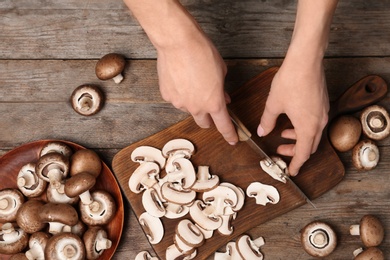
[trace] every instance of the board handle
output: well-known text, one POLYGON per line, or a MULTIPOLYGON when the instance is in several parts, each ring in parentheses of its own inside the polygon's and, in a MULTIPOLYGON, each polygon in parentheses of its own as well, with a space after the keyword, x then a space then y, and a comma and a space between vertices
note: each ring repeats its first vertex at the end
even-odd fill
POLYGON ((388 91, 388 86, 384 79, 379 76, 375 75, 370 75, 361 79, 350 87, 336 100, 331 109, 329 118, 332 119, 336 116, 341 114, 352 113, 377 102, 386 96, 388 91))

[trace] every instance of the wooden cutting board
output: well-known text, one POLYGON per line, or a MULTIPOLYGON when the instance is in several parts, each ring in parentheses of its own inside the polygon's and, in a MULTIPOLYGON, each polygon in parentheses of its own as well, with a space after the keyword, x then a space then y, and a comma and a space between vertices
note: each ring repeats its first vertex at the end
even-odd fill
MULTIPOLYGON (((167 141, 178 138, 184 138, 189 140, 196 146, 196 152, 191 159, 194 166, 206 165, 210 167, 210 172, 219 176, 222 182, 228 182, 240 187, 245 191, 249 184, 253 182, 259 182, 276 187, 280 194, 280 202, 274 205, 270 204, 264 206, 256 204, 253 198, 246 197, 244 206, 238 213, 237 217, 232 223, 234 230, 233 234, 229 236, 221 235, 217 232, 201 246, 198 250, 196 259, 204 259, 232 239, 252 228, 307 203, 291 185, 278 182, 262 171, 259 165, 259 157, 245 142, 232 146, 228 145, 215 128, 202 129, 197 126, 192 117, 188 118, 168 128, 145 139, 130 145, 116 154, 112 164, 113 170, 125 195, 129 201, 135 214, 139 216, 145 211, 141 203, 142 194, 136 194, 130 191, 128 184, 129 177, 139 165, 130 160, 130 155, 135 148, 144 145, 152 146, 161 149, 167 141)), ((331 189, 342 180, 345 171, 343 165, 327 139, 326 131, 325 131, 317 152, 305 163, 297 177, 292 178, 311 200, 315 199, 331 189)), ((272 80, 278 68, 272 68, 263 72, 243 86, 231 95, 232 99, 231 108, 252 133, 255 133, 268 95, 272 80)), ((338 100, 336 107, 338 111, 333 111, 332 115, 358 108, 373 102, 385 94, 368 91, 367 82, 371 82, 371 86, 384 83, 376 78, 365 79, 355 85, 359 90, 353 96, 364 101, 356 103, 354 99, 349 99, 349 93, 338 100), (364 97, 369 94, 368 98, 364 97)), ((276 147, 282 143, 287 143, 280 136, 281 131, 291 125, 288 118, 282 116, 278 120, 275 130, 270 134, 262 139, 258 138, 257 143, 270 155, 276 154, 276 147)), ((161 217, 165 230, 164 239, 158 244, 152 246, 160 259, 165 259, 166 248, 172 244, 176 225, 181 219, 169 219, 161 217)), ((184 218, 190 218, 187 214, 184 218)))

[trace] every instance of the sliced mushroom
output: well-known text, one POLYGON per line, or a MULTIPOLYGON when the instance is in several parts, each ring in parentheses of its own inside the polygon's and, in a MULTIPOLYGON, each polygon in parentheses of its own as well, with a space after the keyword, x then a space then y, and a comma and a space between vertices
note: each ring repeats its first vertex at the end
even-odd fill
POLYGON ((196 192, 192 190, 180 190, 176 189, 174 185, 172 183, 166 182, 161 186, 161 190, 162 198, 170 202, 181 205, 187 205, 191 204, 195 200, 196 194, 196 192))
POLYGON ((201 200, 196 200, 192 206, 190 206, 190 208, 189 212, 191 217, 196 224, 200 227, 205 230, 211 231, 212 230, 217 230, 222 224, 222 218, 219 216, 212 216, 203 212, 205 205, 201 200))
POLYGON ((104 102, 104 97, 101 91, 98 86, 94 85, 85 84, 77 87, 73 92, 71 96, 71 103, 74 110, 79 114, 85 116, 90 116, 95 114, 99 112, 103 106, 104 102))
POLYGON ((229 188, 233 190, 237 195, 237 202, 235 206, 231 207, 232 211, 237 212, 244 206, 245 198, 245 192, 239 187, 231 183, 226 182, 222 182, 221 184, 220 182, 220 186, 224 186, 229 188))
POLYGON ((139 218, 139 222, 145 233, 148 239, 151 244, 158 244, 162 239, 164 235, 164 228, 160 218, 154 217, 149 214, 149 213, 145 212, 141 214, 139 218))
POLYGON ((270 164, 268 160, 264 159, 260 161, 260 165, 264 172, 265 172, 269 175, 274 179, 284 183, 286 183, 286 178, 283 177, 288 174, 288 170, 287 165, 280 157, 276 156, 271 156, 271 159, 275 162, 274 164, 270 164))
POLYGON ((382 243, 384 236, 384 228, 381 222, 376 216, 372 215, 366 215, 361 218, 360 223, 361 224, 355 225, 351 225, 350 228, 350 234, 359 236, 360 234, 360 237, 363 243, 366 247, 374 247, 379 245, 382 243))
POLYGON ((363 110, 360 118, 362 126, 363 132, 368 138, 375 140, 382 140, 390 135, 390 116, 388 112, 384 107, 377 105, 372 105, 363 110))
POLYGON ((25 254, 28 259, 43 260, 45 259, 44 254, 45 249, 47 242, 51 236, 47 233, 43 232, 35 232, 30 236, 29 241, 29 248, 25 253, 25 254))
POLYGON ((354 257, 354 260, 384 260, 385 258, 383 253, 379 248, 375 247, 370 247, 365 250, 363 250, 363 248, 356 249, 353 253, 354 257))
POLYGON ((367 139, 368 140, 362 140, 353 148, 352 155, 352 162, 356 169, 361 170, 370 170, 376 167, 379 161, 380 157, 379 149, 378 148, 376 144, 371 140, 367 139))
POLYGON ((187 205, 182 205, 171 202, 164 202, 164 204, 166 212, 164 216, 165 217, 169 219, 176 219, 180 218, 184 216, 189 213, 190 207, 187 205))
POLYGON ((79 173, 83 172, 87 172, 92 175, 96 178, 100 175, 102 167, 102 162, 98 154, 94 151, 90 149, 82 149, 77 151, 71 156, 70 161, 70 175, 73 176, 79 173))
POLYGON ((301 242, 304 250, 310 255, 316 257, 323 257, 327 256, 333 252, 336 247, 337 243, 337 237, 331 226, 322 222, 317 221, 310 223, 304 227, 301 231, 301 242))
POLYGON ((72 154, 73 152, 71 148, 63 142, 57 141, 51 141, 44 145, 41 150, 40 153, 39 157, 40 157, 48 153, 54 152, 63 154, 65 157, 69 158, 72 154))
POLYGON ((7 188, 0 191, 0 222, 4 223, 7 222, 11 222, 15 221, 17 213, 17 212, 25 200, 22 193, 19 190, 10 188, 7 188))
POLYGON ((231 224, 232 220, 233 220, 236 218, 237 212, 233 212, 232 214, 226 215, 221 215, 222 223, 220 227, 218 228, 218 232, 223 235, 227 236, 232 234, 234 230, 233 231, 233 227, 231 224))
POLYGON ((103 190, 96 190, 91 193, 91 195, 93 202, 90 204, 85 204, 80 201, 80 212, 81 216, 80 217, 82 221, 88 225, 104 225, 109 223, 114 216, 116 212, 116 204, 114 198, 107 191, 103 190))
POLYGON ((62 153, 51 152, 53 153, 48 153, 40 157, 36 165, 35 171, 38 176, 45 181, 50 183, 51 187, 60 190, 62 189, 62 180, 66 178, 69 172, 69 158, 65 157, 62 153))
POLYGON ((274 187, 270 185, 263 184, 259 182, 252 182, 247 188, 246 192, 247 196, 255 198, 257 204, 265 206, 268 203, 275 204, 279 202, 280 198, 280 196, 278 190, 274 187))
POLYGON ((58 203, 47 203, 41 207, 41 211, 39 212, 39 216, 42 222, 49 224, 49 233, 54 234, 60 233, 64 231, 70 232, 72 226, 76 225, 78 221, 78 214, 76 210, 72 206, 68 204, 58 203))
POLYGON ((209 191, 205 192, 204 191, 202 198, 205 203, 211 205, 213 209, 213 211, 212 215, 217 216, 224 215, 228 215, 227 210, 230 210, 236 206, 238 202, 238 196, 235 190, 230 187, 221 185, 209 191))
POLYGON ((16 220, 17 225, 27 233, 31 234, 39 231, 46 227, 46 225, 41 219, 39 215, 45 203, 43 201, 37 200, 29 200, 24 203, 23 204, 18 211, 17 215, 16 220))
POLYGON ((63 232, 55 235, 51 237, 48 241, 46 245, 45 252, 45 259, 49 260, 62 259, 82 260, 86 257, 84 244, 80 237, 76 235, 69 232, 63 232))
POLYGON ((86 258, 89 259, 97 259, 103 254, 104 250, 111 248, 112 244, 112 241, 108 239, 108 237, 107 233, 102 227, 98 226, 93 226, 95 227, 89 227, 89 228, 85 233, 83 237, 84 244, 86 249, 86 258))
POLYGON ((96 76, 101 80, 106 80, 113 79, 116 84, 119 84, 123 79, 122 70, 123 72, 126 62, 124 56, 120 54, 116 53, 110 53, 105 55, 96 63, 95 70, 96 76))
POLYGON ((333 120, 330 125, 329 130, 329 139, 333 146, 337 151, 344 152, 351 150, 358 142, 361 135, 362 129, 359 119, 353 116, 349 115, 342 115, 333 120))
POLYGON ((257 259, 261 260, 264 258, 263 255, 260 250, 260 247, 264 245, 265 243, 264 238, 262 237, 256 238, 258 239, 253 240, 247 235, 243 235, 238 238, 236 242, 237 246, 237 249, 240 255, 243 259, 257 259))
POLYGON ((151 146, 140 146, 136 148, 135 148, 131 154, 131 161, 140 163, 147 162, 153 162, 158 164, 160 169, 164 168, 166 162, 166 158, 164 157, 163 156, 161 150, 151 146))
POLYGON ((196 191, 197 192, 203 192, 208 191, 215 188, 219 185, 219 176, 210 174, 209 170, 209 166, 198 166, 198 170, 196 176, 196 180, 195 184, 191 187, 191 189, 196 191))
POLYGON ((92 203, 93 201, 91 194, 89 190, 94 187, 94 186, 96 182, 96 178, 92 175, 87 172, 82 172, 71 177, 66 180, 64 189, 65 193, 68 197, 75 197, 79 196, 81 201, 83 204, 88 205, 92 203))
POLYGON ((140 252, 136 255, 135 260, 158 260, 158 257, 152 257, 149 252, 145 251, 142 251, 140 252))
POLYGON ((195 170, 191 161, 185 158, 178 158, 171 162, 175 166, 175 170, 173 170, 169 172, 166 170, 167 174, 167 182, 176 183, 180 184, 181 188, 183 189, 187 189, 191 188, 194 184, 196 180, 196 175, 195 170))
POLYGON ((187 260, 193 259, 196 257, 197 251, 195 249, 190 252, 185 253, 181 252, 180 251, 175 244, 173 244, 169 246, 168 247, 166 250, 165 260, 174 260, 178 259, 187 260))
POLYGON ((47 182, 46 182, 40 178, 38 176, 35 172, 35 163, 31 162, 24 165, 20 170, 17 176, 17 185, 20 191, 27 197, 37 197, 41 195, 41 194, 45 192, 47 184, 47 182))
POLYGON ((3 225, 0 232, 0 254, 14 254, 18 253, 22 251, 27 247, 28 243, 28 234, 25 232, 20 228, 14 228, 12 224, 8 222, 4 224, 3 225))
POLYGON ((128 185, 131 191, 135 193, 139 193, 143 191, 145 188, 149 188, 155 185, 158 181, 157 182, 157 177, 160 172, 160 169, 158 164, 154 162, 147 162, 140 164, 137 168, 132 174, 129 179, 128 185))
POLYGON ((242 258, 238 251, 236 242, 228 242, 226 245, 226 252, 222 253, 223 252, 216 252, 214 255, 214 260, 233 260, 231 259, 238 260, 246 260, 242 258))
MULTIPOLYGON (((143 192, 142 197, 142 204, 145 210, 151 215, 155 217, 162 217, 166 214, 166 210, 163 203, 162 199, 161 199, 159 194, 155 188, 154 187, 156 186, 149 188, 143 192)), ((157 188, 161 188, 157 185, 156 184, 157 188)))
MULTIPOLYGON (((180 239, 184 243, 188 246, 194 248, 201 246, 204 242, 205 239, 203 234, 199 228, 193 223, 188 219, 183 219, 177 224, 176 229, 176 234, 180 239)), ((188 251, 190 250, 185 250, 188 251)))
POLYGON ((195 148, 193 144, 188 140, 178 138, 180 139, 174 139, 169 141, 163 146, 162 151, 163 156, 169 158, 167 157, 171 156, 176 153, 181 153, 185 154, 185 158, 189 158, 194 154, 195 150, 195 148))

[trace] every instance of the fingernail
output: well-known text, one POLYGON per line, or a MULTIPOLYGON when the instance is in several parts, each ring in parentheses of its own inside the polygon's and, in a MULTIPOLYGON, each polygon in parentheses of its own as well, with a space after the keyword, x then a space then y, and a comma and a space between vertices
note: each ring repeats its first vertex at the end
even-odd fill
POLYGON ((259 125, 257 131, 258 136, 261 137, 264 135, 264 130, 261 125, 259 125))
POLYGON ((231 145, 236 145, 236 142, 227 142, 231 145))

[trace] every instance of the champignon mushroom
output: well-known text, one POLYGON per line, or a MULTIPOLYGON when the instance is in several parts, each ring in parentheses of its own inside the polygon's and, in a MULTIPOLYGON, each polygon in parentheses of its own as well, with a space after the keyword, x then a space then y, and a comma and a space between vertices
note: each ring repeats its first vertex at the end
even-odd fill
POLYGON ((10 188, 7 188, 0 191, 0 222, 2 223, 15 221, 17 213, 17 212, 25 200, 22 193, 19 190, 10 188))
MULTIPOLYGON (((155 186, 152 187, 147 189, 142 195, 142 204, 145 210, 150 214, 155 217, 161 217, 165 215, 166 211, 165 206, 164 208, 163 202, 157 190, 154 188, 155 186)), ((160 188, 159 186, 156 188, 160 188)))
POLYGON ((263 259, 263 255, 260 250, 260 247, 264 245, 265 243, 264 238, 262 237, 256 238, 258 239, 253 240, 247 235, 241 235, 237 240, 236 242, 237 246, 237 250, 242 258, 243 259, 256 259, 261 260, 263 259))
POLYGON ((191 248, 195 248, 201 246, 204 242, 205 239, 203 234, 199 228, 193 223, 188 219, 183 219, 177 224, 176 229, 175 231, 177 236, 183 243, 191 248))
POLYGON ((337 237, 331 226, 323 222, 317 221, 310 223, 304 227, 301 231, 301 243, 305 251, 310 255, 316 257, 323 257, 327 256, 333 252, 336 247, 337 243, 337 237))
POLYGON ((31 162, 26 164, 20 169, 20 170, 17 176, 17 185, 20 191, 27 197, 37 197, 41 195, 46 190, 47 182, 40 178, 38 176, 35 172, 35 167, 36 167, 35 163, 31 162))
POLYGON ((85 223, 80 220, 79 220, 76 225, 71 226, 71 228, 70 232, 79 236, 80 237, 82 237, 86 231, 87 229, 87 227, 85 223))
POLYGON ((81 220, 88 225, 104 225, 110 222, 114 216, 116 212, 116 204, 114 199, 107 191, 103 190, 96 190, 91 193, 92 201, 94 201, 90 204, 85 204, 80 201, 80 208, 81 220))
POLYGON ((125 64, 126 63, 125 58, 121 54, 115 53, 110 53, 105 55, 96 63, 95 70, 96 76, 101 80, 106 80, 113 79, 116 84, 119 84, 123 79, 122 71, 124 70, 125 64))
POLYGON ((242 258, 238 251, 236 242, 228 242, 226 245, 226 252, 222 253, 223 252, 215 252, 214 256, 214 260, 232 260, 230 259, 239 260, 246 260, 242 258))
POLYGON ((354 260, 384 260, 385 258, 383 253, 379 248, 375 247, 370 247, 365 250, 362 249, 364 248, 360 248, 356 249, 353 253, 354 257, 354 260))
POLYGON ((191 189, 196 191, 197 192, 205 192, 217 187, 219 184, 219 176, 210 174, 209 170, 209 166, 198 166, 198 168, 196 176, 196 181, 192 187, 191 188, 191 189))
POLYGON ((78 196, 74 197, 70 197, 66 195, 64 191, 62 189, 58 190, 54 188, 51 188, 50 185, 49 186, 46 190, 46 197, 48 202, 57 203, 62 203, 71 204, 73 205, 78 203, 80 198, 78 196))
POLYGON ((154 162, 145 162, 140 164, 130 177, 128 183, 128 185, 131 191, 135 193, 139 193, 143 191, 145 188, 149 188, 156 184, 158 182, 156 178, 160 172, 160 169, 158 164, 154 162))
POLYGON ((350 228, 350 234, 359 236, 360 235, 361 240, 366 247, 372 247, 380 245, 383 240, 384 236, 384 228, 381 222, 376 216, 368 214, 368 215, 363 216, 360 221, 360 224, 351 225, 350 228))
POLYGON ((362 126, 363 132, 368 138, 375 140, 382 140, 390 135, 390 116, 388 112, 384 107, 377 105, 372 105, 363 110, 360 118, 362 126))
POLYGON ((270 185, 263 184, 259 182, 252 182, 247 188, 246 192, 247 196, 256 198, 255 199, 257 204, 265 206, 268 203, 275 204, 279 202, 280 198, 280 196, 278 190, 274 187, 270 185))
POLYGON ((94 85, 85 84, 79 86, 75 89, 71 95, 71 103, 74 110, 79 114, 85 116, 90 116, 95 114, 99 112, 103 106, 104 102, 104 97, 101 91, 98 86, 94 85))
POLYGON ((355 168, 359 170, 370 170, 376 167, 379 161, 380 157, 379 149, 378 148, 376 144, 371 140, 367 139, 368 140, 362 140, 353 148, 352 155, 352 162, 355 168))
POLYGON ((222 224, 222 218, 219 216, 212 216, 203 212, 206 206, 201 200, 196 200, 190 207, 189 212, 191 217, 196 224, 203 229, 208 231, 217 230, 222 224))
POLYGON ((78 223, 78 214, 76 210, 72 206, 68 204, 58 203, 47 203, 42 206, 41 210, 39 213, 40 220, 44 223, 49 223, 49 233, 56 234, 65 231, 70 231, 72 226, 78 223))
POLYGON ((82 149, 77 151, 71 156, 70 161, 70 175, 73 176, 79 173, 83 172, 87 172, 92 175, 96 178, 100 175, 102 167, 102 162, 98 154, 94 151, 90 149, 82 149))
POLYGON ((203 193, 202 198, 205 204, 208 204, 212 206, 213 210, 213 211, 212 215, 217 216, 228 214, 225 212, 227 211, 229 207, 230 209, 236 206, 238 202, 238 196, 234 189, 231 189, 233 188, 226 186, 220 185, 214 189, 211 190, 203 193))
POLYGON ((140 252, 136 255, 135 260, 158 260, 158 258, 156 257, 152 257, 149 252, 145 251, 142 251, 140 252))
POLYGON ((54 152, 63 154, 64 156, 69 158, 72 154, 73 152, 71 148, 68 145, 63 142, 57 141, 51 141, 44 145, 41 150, 40 153, 39 157, 40 157, 48 153, 54 152))
POLYGON ((43 201, 37 200, 29 200, 24 203, 23 204, 18 211, 17 215, 16 220, 17 225, 27 233, 31 234, 39 231, 43 229, 46 225, 40 218, 39 215, 45 203, 43 201))
POLYGON ((231 206, 232 211, 236 212, 240 210, 244 206, 245 198, 245 192, 239 187, 231 183, 226 182, 222 182, 221 184, 220 182, 220 186, 224 186, 229 188, 233 190, 237 195, 237 203, 232 208, 231 206))
POLYGON ((95 227, 89 227, 89 228, 85 233, 83 237, 84 244, 86 249, 86 258, 89 259, 97 259, 103 254, 104 250, 111 248, 112 244, 112 241, 108 239, 108 237, 107 233, 102 227, 98 226, 93 226, 95 227))
POLYGON ((46 259, 44 257, 44 253, 47 242, 51 236, 50 234, 43 232, 35 232, 30 236, 29 241, 29 248, 25 253, 25 254, 28 259, 42 260, 46 259))
POLYGON ((45 181, 50 183, 51 187, 59 190, 63 188, 62 186, 62 182, 67 176, 69 172, 69 159, 60 153, 52 152, 44 155, 40 157, 36 165, 35 171, 38 176, 45 181))
POLYGON ((263 171, 267 173, 269 175, 274 179, 284 183, 286 183, 286 178, 283 177, 288 174, 287 170, 288 172, 287 164, 278 156, 271 156, 271 159, 276 163, 270 164, 269 162, 266 158, 260 161, 260 165, 263 171))
POLYGON ((153 162, 158 164, 160 169, 164 168, 166 160, 166 159, 162 154, 161 150, 151 146, 140 146, 136 148, 135 148, 131 154, 131 160, 134 162, 142 163, 147 162, 153 162))
POLYGON ((194 249, 192 251, 184 253, 179 250, 175 244, 173 244, 169 246, 168 247, 166 250, 165 260, 174 260, 179 259, 186 260, 193 259, 196 257, 197 251, 198 250, 194 249))
POLYGON ((180 218, 186 215, 189 211, 189 205, 182 205, 167 201, 168 202, 164 202, 165 209, 166 211, 164 217, 168 218, 169 219, 175 219, 180 218))
POLYGON ((192 203, 195 199, 196 195, 196 192, 192 190, 188 189, 187 190, 181 189, 176 189, 173 183, 167 182, 166 182, 161 186, 161 190, 162 198, 167 201, 170 202, 181 205, 188 205, 192 203))
POLYGON ((337 151, 344 152, 351 150, 358 142, 360 138, 362 130, 362 127, 359 120, 355 117, 350 115, 342 115, 333 120, 330 125, 329 130, 329 139, 333 146, 337 151))
POLYGON ((168 158, 168 157, 173 155, 176 153, 181 153, 185 155, 185 158, 189 159, 194 153, 195 152, 195 148, 193 144, 189 140, 178 138, 179 139, 174 139, 169 141, 163 146, 162 151, 163 156, 168 158))
POLYGON ((164 228, 160 218, 154 217, 148 213, 144 211, 139 217, 139 222, 145 233, 148 239, 151 244, 158 244, 162 239, 164 235, 164 228))
POLYGON ((64 190, 65 194, 69 197, 74 197, 79 196, 82 203, 86 205, 92 204, 93 200, 89 190, 94 186, 96 182, 96 178, 92 175, 87 172, 81 172, 71 177, 66 180, 64 190))
POLYGON ((0 254, 15 254, 20 252, 26 248, 28 244, 28 235, 26 232, 19 228, 14 228, 12 224, 8 222, 4 224, 3 225, 0 232, 0 254))
POLYGON ((62 259, 81 260, 85 259, 85 248, 83 242, 80 237, 76 235, 69 232, 63 232, 52 236, 48 241, 46 245, 45 252, 45 259, 49 260, 62 259))

